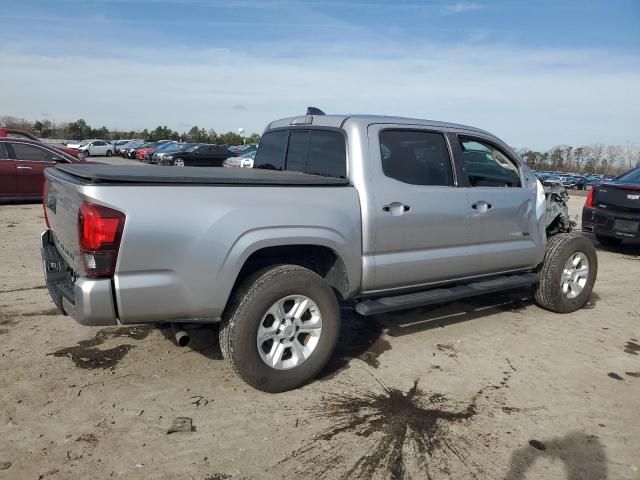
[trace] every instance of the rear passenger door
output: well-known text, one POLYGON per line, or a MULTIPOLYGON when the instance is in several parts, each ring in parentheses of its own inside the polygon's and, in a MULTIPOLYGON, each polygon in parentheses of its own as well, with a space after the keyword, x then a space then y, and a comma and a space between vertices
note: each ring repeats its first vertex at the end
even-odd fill
POLYGON ((11 197, 16 196, 16 161, 10 157, 7 150, 6 143, 0 141, 0 197, 11 197))
POLYGON ((442 132, 417 126, 379 124, 368 127, 369 165, 373 193, 366 209, 369 221, 374 221, 374 242, 373 251, 364 251, 365 261, 373 264, 375 271, 374 290, 388 290, 416 286, 469 276, 477 271, 477 259, 469 257, 468 250, 469 220, 467 195, 465 189, 457 187, 456 176, 447 140, 442 132))
POLYGON ((487 274, 505 272, 534 266, 540 262, 544 253, 544 238, 537 221, 536 210, 536 201, 537 185, 523 174, 521 165, 507 150, 491 139, 473 135, 451 134, 450 140, 462 168, 462 181, 468 196, 468 210, 470 217, 470 231, 469 244, 471 253, 480 260, 481 274, 487 274))

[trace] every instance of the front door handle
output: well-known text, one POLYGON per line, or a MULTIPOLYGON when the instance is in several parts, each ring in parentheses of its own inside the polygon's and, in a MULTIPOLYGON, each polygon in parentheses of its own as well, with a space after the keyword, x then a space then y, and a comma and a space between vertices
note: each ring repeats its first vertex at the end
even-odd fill
POLYGON ((32 170, 32 167, 26 166, 17 166, 17 169, 30 170, 32 170))
POLYGON ((484 213, 491 209, 493 205, 485 201, 479 201, 473 204, 472 203, 472 208, 480 213, 484 213))
POLYGON ((385 212, 392 213, 390 214, 394 216, 398 216, 408 212, 411 210, 411 207, 400 202, 393 202, 383 206, 382 209, 385 212))

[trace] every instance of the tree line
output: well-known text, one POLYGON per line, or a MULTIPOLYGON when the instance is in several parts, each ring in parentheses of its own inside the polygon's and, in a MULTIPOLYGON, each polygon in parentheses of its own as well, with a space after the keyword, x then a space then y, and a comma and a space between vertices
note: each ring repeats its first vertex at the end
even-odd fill
POLYGON ((629 144, 625 146, 617 145, 607 145, 596 143, 596 144, 576 146, 557 145, 546 151, 536 151, 525 148, 515 149, 533 170, 547 170, 564 172, 604 174, 618 174, 640 165, 640 148, 629 144))
POLYGON ((158 126, 152 130, 145 129, 125 131, 111 130, 104 126, 97 128, 91 127, 83 118, 72 122, 57 122, 53 120, 46 119, 33 122, 25 119, 8 116, 2 116, 0 120, 0 127, 13 128, 31 131, 40 138, 68 140, 81 140, 95 138, 108 140, 131 139, 140 139, 148 141, 154 141, 167 139, 187 142, 238 145, 244 143, 259 143, 260 135, 256 133, 243 137, 235 132, 218 133, 211 129, 207 129, 194 126, 186 132, 180 133, 165 126, 158 126))
MULTIPOLYGON (((128 131, 109 130, 106 126, 94 129, 83 118, 73 122, 57 122, 47 119, 35 122, 10 116, 2 116, 0 120, 0 126, 29 130, 42 138, 78 140, 93 138, 112 140, 135 138, 151 141, 166 139, 197 143, 210 143, 236 145, 245 143, 258 143, 261 137, 256 133, 244 138, 234 131, 220 134, 211 129, 207 129, 194 126, 186 132, 180 133, 165 126, 157 126, 154 130, 128 131)), ((557 145, 546 151, 537 151, 526 148, 515 149, 533 170, 547 170, 580 173, 617 174, 640 165, 640 149, 636 146, 607 145, 596 143, 596 144, 576 146, 557 145)))

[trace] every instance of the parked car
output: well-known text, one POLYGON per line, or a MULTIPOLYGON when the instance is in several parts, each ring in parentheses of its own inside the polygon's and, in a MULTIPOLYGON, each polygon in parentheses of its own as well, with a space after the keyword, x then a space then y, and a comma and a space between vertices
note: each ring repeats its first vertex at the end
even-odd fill
POLYGON ((151 157, 150 162, 154 164, 158 164, 162 163, 162 159, 166 156, 171 155, 179 155, 179 153, 187 150, 197 144, 189 143, 174 143, 161 150, 156 150, 151 157))
POLYGON ((204 166, 221 167, 224 160, 236 155, 226 147, 221 145, 209 144, 199 144, 191 147, 184 151, 180 152, 172 153, 163 157, 160 164, 163 165, 172 165, 181 167, 188 166, 202 167, 204 166))
POLYGON ((105 156, 109 157, 112 156, 115 150, 114 146, 110 142, 103 140, 99 140, 95 139, 93 140, 87 140, 74 144, 68 144, 67 147, 72 148, 78 149, 85 157, 94 156, 105 156))
POLYGON ((152 153, 155 149, 161 146, 167 145, 169 142, 161 142, 151 142, 146 144, 142 146, 136 150, 135 158, 141 161, 145 161, 148 154, 152 153))
POLYGON ((0 137, 0 200, 37 200, 41 198, 44 179, 43 172, 45 168, 53 167, 58 164, 85 163, 84 161, 61 150, 43 143, 38 140, 32 140, 28 138, 6 137, 0 137))
POLYGON ((602 245, 609 246, 619 245, 623 241, 629 239, 640 239, 640 168, 636 168, 615 178, 593 186, 589 191, 583 210, 582 219, 582 231, 591 232, 602 245))
POLYGON ((122 150, 122 156, 126 158, 135 158, 135 154, 136 150, 146 144, 148 142, 146 142, 142 140, 136 140, 138 141, 133 141, 126 145, 122 150))
POLYGON ((151 162, 152 157, 156 152, 161 153, 166 151, 170 149, 176 145, 180 145, 179 142, 172 141, 168 142, 163 142, 152 148, 145 151, 142 160, 143 161, 148 163, 151 162))
POLYGON ((223 162, 223 167, 253 168, 254 161, 257 151, 258 150, 254 150, 237 157, 231 157, 227 159, 223 162))
POLYGON ((557 187, 562 187, 564 188, 562 181, 559 177, 555 177, 551 176, 546 178, 542 181, 543 186, 548 188, 557 187))
POLYGON ((598 260, 592 242, 580 235, 566 231, 550 236, 547 201, 540 183, 508 145, 486 131, 447 123, 381 116, 330 116, 309 115, 272 121, 262 137, 253 168, 151 169, 140 166, 59 166, 46 172, 45 212, 50 226, 41 237, 46 283, 57 308, 87 326, 168 322, 220 322, 220 346, 233 371, 253 387, 270 392, 286 391, 306 383, 321 371, 333 353, 340 331, 340 302, 350 302, 358 313, 366 316, 524 287, 531 288, 539 305, 554 312, 572 312, 587 304, 596 278, 598 260))
POLYGON ((122 151, 127 149, 133 142, 137 142, 142 140, 134 139, 121 139, 123 140, 118 140, 112 143, 114 147, 114 155, 123 155, 122 151))
MULTIPOLYGON (((43 142, 30 132, 22 130, 10 128, 0 128, 0 138, 6 137, 22 139, 28 139, 45 144, 44 142, 43 142)), ((84 158, 84 154, 82 154, 78 149, 69 147, 68 145, 63 147, 55 147, 58 149, 74 157, 79 158, 84 158)))

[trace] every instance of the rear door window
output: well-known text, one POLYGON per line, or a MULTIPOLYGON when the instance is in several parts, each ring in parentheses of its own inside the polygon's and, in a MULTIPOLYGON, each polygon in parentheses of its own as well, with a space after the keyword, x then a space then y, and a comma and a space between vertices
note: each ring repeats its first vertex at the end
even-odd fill
POLYGON ((0 142, 0 159, 8 159, 8 155, 7 150, 5 146, 5 144, 0 142))
POLYGON ((386 176, 407 184, 425 186, 453 186, 452 166, 446 142, 442 133, 412 130, 394 130, 382 130, 379 135, 383 172, 386 176))

